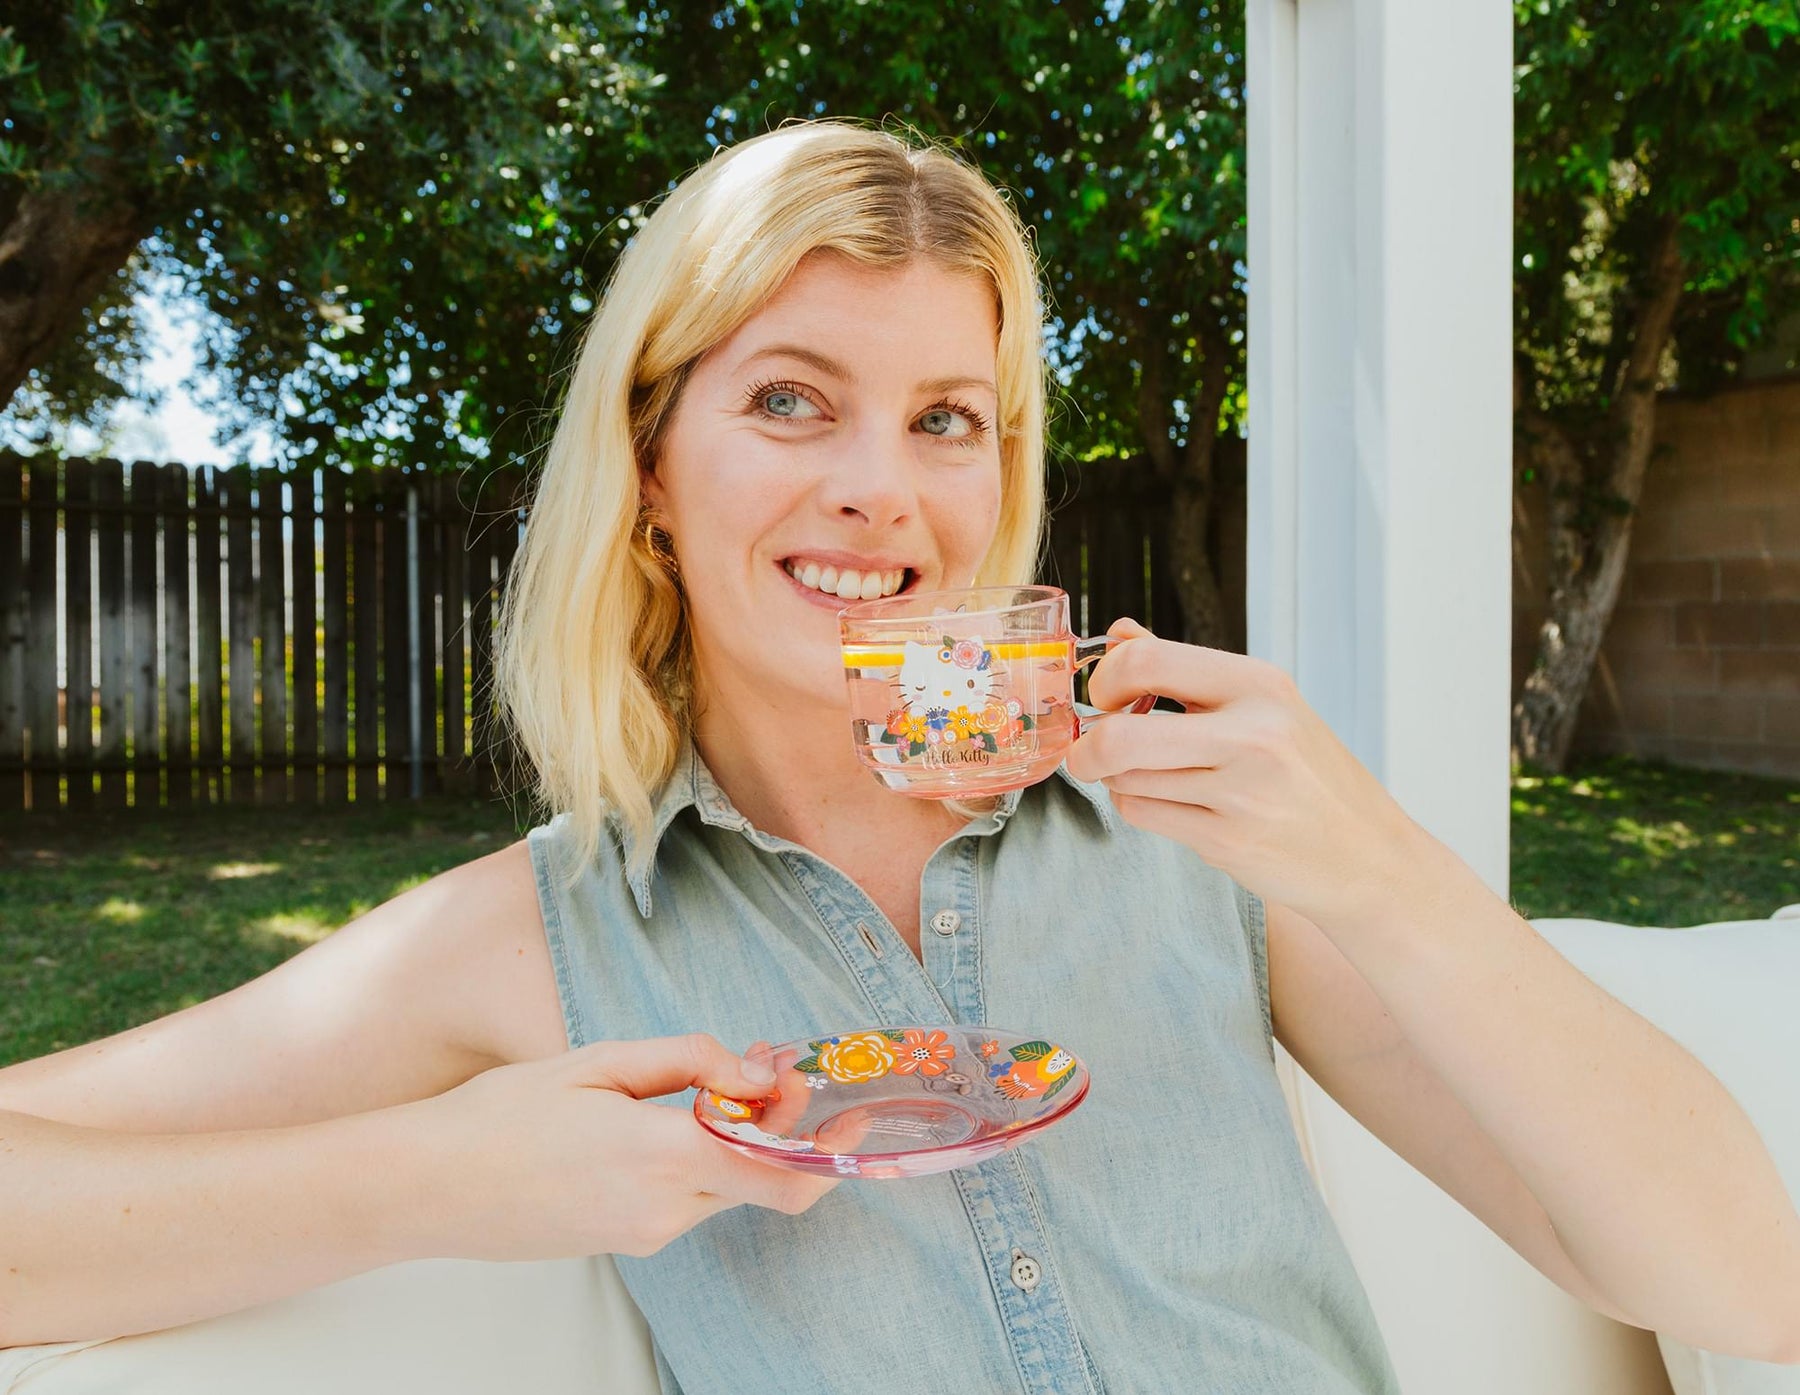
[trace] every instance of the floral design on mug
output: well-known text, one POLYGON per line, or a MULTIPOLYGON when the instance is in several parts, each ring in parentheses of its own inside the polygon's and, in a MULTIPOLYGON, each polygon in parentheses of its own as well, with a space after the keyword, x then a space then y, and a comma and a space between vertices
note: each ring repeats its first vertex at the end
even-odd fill
POLYGON ((1060 1046, 1041 1040, 1016 1045, 1009 1051, 1010 1060, 995 1061, 988 1066, 991 1082, 1000 1094, 1011 1100, 1049 1100, 1067 1084, 1075 1064, 1073 1055, 1060 1046))
POLYGON ((807 1075, 822 1074, 834 1082, 849 1084, 879 1079, 889 1074, 896 1065, 895 1046, 903 1043, 906 1034, 898 1031, 870 1031, 847 1036, 828 1038, 810 1043, 813 1054, 795 1064, 794 1069, 807 1075))

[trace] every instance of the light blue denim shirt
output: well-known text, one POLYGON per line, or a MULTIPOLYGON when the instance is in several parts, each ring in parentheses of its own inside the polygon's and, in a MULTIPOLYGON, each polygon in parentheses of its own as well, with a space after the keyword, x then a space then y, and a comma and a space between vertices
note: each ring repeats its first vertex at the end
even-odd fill
POLYGON ((622 1278, 651 1326, 665 1392, 687 1395, 782 1395, 1196 1392, 1230 1395, 1386 1394, 1398 1389, 1364 1293, 1302 1160, 1273 1068, 1262 903, 1187 849, 1123 823, 1104 790, 1060 775, 1006 799, 941 845, 924 868, 920 961, 851 879, 808 850, 757 830, 733 808, 690 745, 656 806, 654 862, 628 876, 629 839, 621 832, 566 886, 567 821, 533 830, 528 839, 570 1045, 707 1030, 735 1050, 861 1025, 982 1024, 1064 1042, 1088 1063, 1093 1084, 1084 1105, 1039 1137, 975 1167, 908 1181, 846 1181, 800 1217, 746 1205, 718 1214, 648 1259, 619 1258, 622 1278))

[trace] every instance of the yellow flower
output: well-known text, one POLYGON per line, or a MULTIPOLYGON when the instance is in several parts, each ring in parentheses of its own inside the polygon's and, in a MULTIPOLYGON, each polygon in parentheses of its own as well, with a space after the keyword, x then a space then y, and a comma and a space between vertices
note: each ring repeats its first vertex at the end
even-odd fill
POLYGON ((870 1032, 841 1038, 824 1046, 818 1057, 820 1067, 831 1080, 841 1083, 854 1083, 882 1078, 891 1071, 895 1062, 893 1043, 879 1032, 870 1032))

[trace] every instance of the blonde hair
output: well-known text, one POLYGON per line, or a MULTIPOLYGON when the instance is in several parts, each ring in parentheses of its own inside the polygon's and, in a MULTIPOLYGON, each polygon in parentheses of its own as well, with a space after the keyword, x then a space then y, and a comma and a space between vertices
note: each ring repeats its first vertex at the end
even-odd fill
POLYGON ((999 315, 997 374, 1002 491, 999 524, 975 584, 1029 582, 1038 559, 1043 521, 1043 304, 1029 238, 1002 195, 971 167, 936 147, 847 122, 799 121, 722 151, 672 190, 620 259, 576 361, 500 610, 495 677, 502 713, 547 811, 571 815, 578 866, 593 857, 611 812, 626 822, 644 858, 656 794, 670 777, 689 726, 691 652, 680 589, 646 542, 639 471, 650 466, 694 364, 757 313, 809 253, 830 250, 871 266, 897 266, 919 257, 952 272, 980 274, 992 282, 999 315))

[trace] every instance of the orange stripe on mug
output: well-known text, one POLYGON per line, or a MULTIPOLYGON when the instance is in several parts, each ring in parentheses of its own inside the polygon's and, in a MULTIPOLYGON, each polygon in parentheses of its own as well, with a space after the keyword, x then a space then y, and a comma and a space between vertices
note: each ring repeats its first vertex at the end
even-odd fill
MULTIPOLYGON (((1071 652, 1072 640, 1005 641, 986 645, 996 659, 1003 661, 1033 658, 1067 658, 1071 652)), ((857 669, 901 666, 904 659, 904 650, 878 644, 844 644, 842 650, 844 667, 857 669)))

